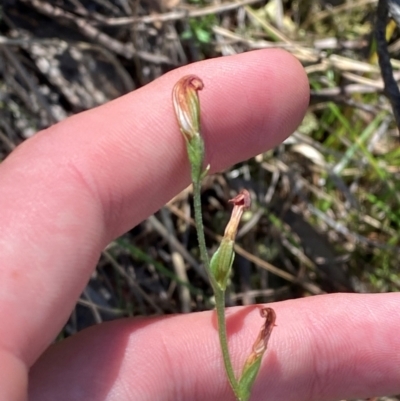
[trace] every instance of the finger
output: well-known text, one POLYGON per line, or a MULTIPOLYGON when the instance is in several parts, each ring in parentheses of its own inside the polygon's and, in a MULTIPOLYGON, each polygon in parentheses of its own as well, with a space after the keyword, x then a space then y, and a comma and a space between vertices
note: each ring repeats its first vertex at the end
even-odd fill
POLYGON ((204 134, 206 138, 208 161, 217 170, 267 149, 281 141, 292 132, 301 119, 308 101, 308 85, 303 70, 296 60, 283 51, 261 51, 192 65, 172 72, 144 88, 98 108, 71 118, 43 132, 21 146, 0 166, 0 190, 8 196, 0 198, 0 207, 3 213, 3 228, 0 237, 2 263, 0 303, 3 307, 0 311, 0 337, 4 348, 13 352, 30 364, 50 342, 64 323, 89 277, 101 250, 111 238, 122 233, 156 210, 188 184, 188 167, 184 146, 172 109, 171 90, 175 82, 184 74, 194 73, 203 78, 206 87, 201 95, 204 134))
MULTIPOLYGON (((33 368, 30 379, 31 386, 30 401, 75 400, 82 399, 115 401, 140 400, 234 400, 224 372, 213 312, 143 320, 124 320, 90 328, 48 350, 33 368)), ((399 393, 400 389, 400 337, 396 335, 400 328, 399 294, 365 295, 347 295, 337 294, 271 304, 277 315, 277 325, 273 331, 253 393, 252 400, 316 401, 361 398, 399 393)), ((234 367, 239 371, 251 348, 263 321, 255 307, 229 309, 228 322, 229 343, 234 367)))

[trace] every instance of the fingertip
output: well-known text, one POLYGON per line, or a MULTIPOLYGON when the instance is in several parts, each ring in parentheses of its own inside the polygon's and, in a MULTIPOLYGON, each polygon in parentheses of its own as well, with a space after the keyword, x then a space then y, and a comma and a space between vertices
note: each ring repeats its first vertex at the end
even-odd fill
POLYGON ((302 66, 298 60, 286 51, 275 49, 252 52, 241 56, 248 56, 247 64, 238 61, 234 64, 241 66, 241 71, 236 71, 236 76, 241 77, 236 83, 236 92, 227 100, 231 103, 226 105, 228 109, 236 108, 235 113, 224 121, 221 115, 214 116, 215 120, 209 122, 215 126, 220 121, 231 128, 223 130, 227 136, 224 148, 218 146, 225 141, 218 141, 211 154, 221 161, 221 165, 214 161, 214 167, 218 170, 230 164, 230 160, 242 161, 273 148, 286 139, 297 127, 301 123, 309 102, 309 90, 308 79, 302 66), (219 156, 225 156, 227 160, 219 156))
POLYGON ((272 98, 270 104, 272 116, 276 116, 276 118, 271 117, 269 123, 273 123, 271 127, 271 137, 268 146, 276 146, 288 137, 298 126, 301 122, 306 112, 309 102, 310 94, 308 77, 300 61, 291 54, 286 51, 279 49, 275 49, 273 54, 268 57, 270 79, 276 80, 272 98))
POLYGON ((207 162, 211 164, 212 171, 217 171, 266 151, 276 146, 288 137, 301 122, 309 104, 309 85, 306 73, 300 62, 288 52, 280 49, 265 49, 214 60, 193 64, 171 72, 161 79, 174 82, 187 73, 194 73, 203 80, 205 87, 200 94, 201 106, 202 133, 205 138, 207 162))

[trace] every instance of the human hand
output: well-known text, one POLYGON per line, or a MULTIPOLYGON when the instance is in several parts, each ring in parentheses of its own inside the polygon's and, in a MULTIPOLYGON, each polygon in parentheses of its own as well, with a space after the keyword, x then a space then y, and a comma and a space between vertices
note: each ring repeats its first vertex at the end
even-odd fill
MULTIPOLYGON (((275 146, 294 130, 304 114, 308 101, 308 83, 300 64, 284 51, 268 50, 206 61, 173 71, 147 86, 101 107, 75 116, 39 134, 22 145, 0 165, 2 228, 0 235, 0 401, 26 400, 28 370, 33 365, 29 378, 29 401, 178 400, 232 400, 233 396, 224 372, 213 312, 143 319, 125 319, 92 327, 44 351, 63 326, 88 280, 102 249, 110 241, 154 212, 189 183, 189 170, 184 142, 178 129, 171 103, 171 90, 177 80, 187 74, 196 74, 203 79, 206 87, 201 96, 207 162, 214 172, 275 146)), ((398 293, 375 295, 342 295, 322 296, 274 304, 278 326, 274 330, 253 393, 253 400, 326 400, 400 392, 400 318, 398 293)), ((242 366, 261 323, 255 306, 228 310, 228 330, 231 353, 235 366, 242 366)))

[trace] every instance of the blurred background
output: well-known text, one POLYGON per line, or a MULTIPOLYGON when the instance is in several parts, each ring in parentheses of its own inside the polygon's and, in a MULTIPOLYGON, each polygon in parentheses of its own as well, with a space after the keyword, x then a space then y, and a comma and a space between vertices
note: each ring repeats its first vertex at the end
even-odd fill
MULTIPOLYGON (((0 4, 0 161, 17 146, 36 132, 73 114, 96 106, 143 86, 170 70, 191 62, 264 48, 284 48, 300 60, 308 74, 312 95, 308 112, 298 130, 279 147, 206 179, 202 190, 207 244, 211 252, 215 251, 230 215, 231 207, 227 202, 244 186, 252 193, 253 207, 245 213, 237 241, 236 257, 227 300, 228 305, 263 303, 332 292, 386 292, 399 290, 400 180, 400 153, 397 130, 388 101, 384 95, 373 32, 377 0, 342 1, 228 0, 2 0, 0 4)), ((199 311, 214 307, 212 293, 200 262, 192 216, 192 191, 188 187, 160 211, 109 245, 104 251, 97 268, 60 337, 64 338, 90 325, 125 316, 154 315, 199 311)), ((400 35, 394 22, 389 21, 386 32, 395 80, 400 79, 400 35)))

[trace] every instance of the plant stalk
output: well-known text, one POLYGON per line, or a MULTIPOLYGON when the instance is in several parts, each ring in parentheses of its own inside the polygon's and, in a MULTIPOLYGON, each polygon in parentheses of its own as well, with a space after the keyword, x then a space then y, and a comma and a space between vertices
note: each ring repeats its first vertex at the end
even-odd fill
POLYGON ((216 287, 215 292, 216 309, 217 313, 218 327, 219 339, 224 363, 227 376, 233 391, 237 399, 241 401, 239 394, 239 385, 236 379, 233 368, 230 356, 228 345, 226 325, 225 310, 225 291, 224 291, 216 287))
POLYGON ((203 262, 204 266, 213 288, 215 290, 216 285, 215 280, 210 273, 210 262, 206 246, 204 233, 204 229, 202 216, 201 199, 201 180, 197 181, 199 182, 193 181, 193 198, 194 208, 195 222, 200 253, 201 261, 203 262))
POLYGON ((240 401, 238 389, 238 381, 236 380, 229 352, 226 327, 225 310, 225 291, 220 289, 210 270, 210 263, 205 242, 204 230, 201 206, 201 181, 197 182, 193 181, 193 187, 194 209, 196 229, 197 233, 201 259, 204 264, 212 286, 214 291, 216 307, 218 327, 219 339, 223 357, 224 364, 228 379, 237 399, 240 401))

